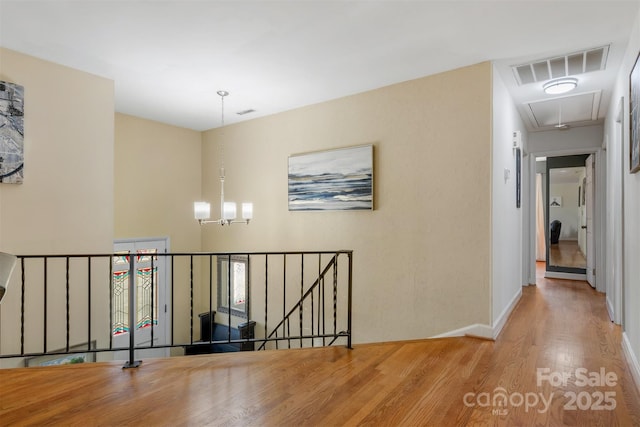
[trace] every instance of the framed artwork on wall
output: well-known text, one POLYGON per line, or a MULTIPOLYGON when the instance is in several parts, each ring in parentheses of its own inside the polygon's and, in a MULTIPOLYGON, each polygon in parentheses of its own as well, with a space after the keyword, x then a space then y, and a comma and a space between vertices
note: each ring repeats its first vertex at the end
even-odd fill
POLYGON ((639 54, 631 71, 629 84, 630 90, 629 104, 630 118, 630 136, 629 141, 630 145, 629 149, 630 167, 630 173, 635 173, 640 171, 640 67, 639 62, 640 56, 639 54))
POLYGON ((549 206, 552 207, 562 207, 562 196, 552 196, 550 200, 550 202, 549 206))
POLYGON ((521 177, 522 174, 521 169, 521 149, 516 147, 516 207, 519 208, 521 207, 521 186, 522 188, 521 177))
POLYGON ((70 354, 60 354, 65 350, 62 349, 55 351, 56 354, 47 355, 25 358, 25 367, 42 366, 47 366, 73 364, 96 362, 96 353, 89 350, 95 350, 96 346, 96 341, 92 341, 89 345, 85 343, 83 344, 69 347, 70 354), (82 351, 82 350, 88 350, 86 353, 82 351))
POLYGON ((288 206, 290 211, 347 210, 373 210, 373 145, 358 146, 301 154, 291 155, 288 160, 288 206))
POLYGON ((23 180, 24 152, 24 116, 23 99, 24 89, 21 85, 0 81, 0 183, 22 184, 23 180))

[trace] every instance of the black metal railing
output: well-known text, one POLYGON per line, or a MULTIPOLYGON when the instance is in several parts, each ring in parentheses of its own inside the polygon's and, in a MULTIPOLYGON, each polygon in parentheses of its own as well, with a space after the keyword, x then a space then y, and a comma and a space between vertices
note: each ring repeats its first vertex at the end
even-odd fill
MULTIPOLYGON (((337 327, 337 272, 338 254, 335 254, 330 260, 319 274, 317 278, 309 288, 305 291, 304 283, 301 281, 300 292, 300 298, 284 316, 276 326, 267 335, 267 326, 265 322, 265 336, 269 339, 275 339, 277 349, 279 334, 283 336, 290 336, 290 331, 291 327, 290 322, 292 316, 297 312, 299 315, 299 330, 303 330, 304 320, 304 302, 310 300, 311 307, 315 308, 314 297, 317 293, 318 310, 311 310, 311 325, 317 327, 314 337, 322 339, 323 345, 326 345, 326 338, 333 338, 329 345, 341 336, 348 336, 349 334, 345 331, 338 332, 337 327), (325 288, 325 276, 332 271, 332 278, 333 326, 333 331, 329 334, 326 333, 325 311, 319 309, 321 302, 324 303, 325 288), (314 318, 314 313, 317 313, 317 323, 314 318)), ((264 341, 258 350, 263 350, 268 341, 264 341)), ((291 347, 291 338, 286 338, 290 349, 291 347)), ((303 343, 304 337, 299 337, 301 346, 303 343)), ((304 261, 301 266, 301 270, 304 271, 304 261)), ((318 264, 318 268, 321 269, 321 264, 318 264)), ((283 303, 283 308, 287 305, 283 303)))
POLYGON ((352 251, 203 253, 143 253, 151 259, 145 293, 139 289, 138 253, 127 254, 127 263, 117 271, 128 277, 120 288, 114 286, 114 260, 123 258, 123 254, 19 255, 19 264, 0 309, 0 359, 21 358, 28 360, 32 358, 83 353, 109 355, 102 358, 128 359, 124 367, 139 366, 136 358, 148 351, 173 348, 199 348, 204 352, 216 344, 240 344, 244 350, 248 343, 257 344, 259 349, 279 349, 283 340, 288 348, 332 345, 338 340, 344 340, 347 347, 352 348, 352 251), (232 309, 232 281, 231 260, 235 257, 246 259, 247 293, 243 302, 246 311, 239 314, 232 309), (196 319, 208 312, 209 336, 196 335, 196 328, 205 328, 196 319), (215 260, 227 260, 227 281, 221 280, 215 260), (125 310, 128 318, 128 325, 114 332, 115 316, 122 320, 125 310), (234 335, 239 323, 251 324, 251 334, 234 335), (227 300, 222 302, 218 288, 225 281, 227 300), (213 334, 214 328, 227 328, 226 335, 213 334), (138 325, 140 316, 144 316, 143 326, 138 325))

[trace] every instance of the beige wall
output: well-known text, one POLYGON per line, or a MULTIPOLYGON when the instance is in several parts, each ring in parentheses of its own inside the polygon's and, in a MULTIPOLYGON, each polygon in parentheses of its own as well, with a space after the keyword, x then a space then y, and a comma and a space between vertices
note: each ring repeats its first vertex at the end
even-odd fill
POLYGON ((226 200, 254 202, 254 219, 249 226, 218 227, 210 226, 203 230, 203 249, 213 251, 354 249, 354 343, 423 338, 470 325, 491 323, 490 289, 491 187, 491 63, 477 65, 210 131, 204 133, 202 155, 203 198, 212 201, 212 210, 218 210, 219 190, 219 140, 225 141, 226 200), (287 159, 290 154, 374 143, 375 210, 342 212, 289 212, 287 208, 287 159))
POLYGON ((30 253, 54 253, 110 251, 113 234, 113 81, 61 66, 5 49, 0 49, 0 79, 22 85, 25 89, 25 176, 23 185, 0 185, 1 237, 0 250, 23 254, 30 253))
MULTIPOLYGON (((200 159, 201 153, 201 132, 185 129, 122 114, 115 115, 115 239, 129 239, 155 237, 169 237, 169 252, 197 252, 201 250, 201 232, 199 224, 193 219, 193 202, 200 199, 201 189, 200 159)), ((189 272, 188 259, 180 258, 175 261, 175 339, 188 341, 189 321, 189 272)))
POLYGON ((1 78, 25 85, 27 166, 24 186, 0 187, 0 250, 20 253, 87 252, 110 252, 113 238, 170 237, 171 251, 293 250, 354 249, 354 343, 423 338, 473 324, 490 324, 491 64, 485 63, 203 133, 177 128, 125 115, 113 113, 113 82, 3 50, 1 78), (370 143, 374 144, 375 211, 367 212, 289 212, 287 208, 287 158, 290 154, 370 143), (215 211, 219 197, 219 153, 216 141, 225 140, 228 200, 255 202, 255 218, 249 226, 200 228, 192 218, 192 201, 202 198, 210 200, 215 211))
MULTIPOLYGON (((0 184, 0 251, 20 254, 103 253, 112 251, 113 229, 113 187, 114 85, 112 81, 5 49, 0 49, 0 80, 16 83, 25 87, 25 158, 24 183, 20 185, 0 184)), ((10 292, 18 284, 14 279, 4 300, 0 312, 0 350, 6 353, 13 350, 19 322, 19 310, 20 292, 10 292)), ((35 311, 26 313, 27 328, 40 331, 43 323, 41 305, 34 305, 35 311)), ((108 296, 108 274, 97 280, 97 268, 92 272, 96 279, 92 284, 94 296, 108 296)), ((63 282, 50 278, 49 295, 51 304, 61 304, 63 282)), ((82 299, 85 288, 78 291, 78 299, 72 299, 72 314, 86 306, 86 299, 82 299)), ((42 290, 28 289, 25 297, 35 304, 42 300, 42 290)), ((50 323, 64 322, 64 305, 58 305, 62 317, 51 314, 50 323)), ((51 349, 60 344, 59 336, 52 336, 49 343, 51 349)), ((97 316, 108 321, 108 314, 95 306, 97 316)), ((72 340, 76 339, 76 333, 86 337, 80 329, 73 329, 72 340)), ((27 350, 32 349, 32 342, 27 342, 27 350)))
POLYGON ((116 113, 115 121, 115 238, 170 237, 171 252, 200 251, 200 226, 193 218, 193 201, 200 199, 201 187, 200 159, 201 151, 201 133, 127 115, 116 113))

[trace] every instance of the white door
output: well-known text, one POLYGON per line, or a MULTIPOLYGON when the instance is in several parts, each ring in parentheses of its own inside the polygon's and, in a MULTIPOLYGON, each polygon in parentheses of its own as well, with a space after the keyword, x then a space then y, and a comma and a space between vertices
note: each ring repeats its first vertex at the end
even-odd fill
POLYGON ((594 169, 595 165, 594 160, 594 156, 592 153, 586 160, 586 182, 585 193, 586 215, 586 241, 587 251, 586 255, 587 261, 586 275, 588 283, 595 288, 595 277, 594 273, 595 257, 594 258, 595 253, 593 221, 594 211, 594 169))
MULTIPOLYGON (((166 239, 156 239, 152 240, 133 240, 115 241, 114 246, 113 271, 112 284, 112 331, 113 347, 128 347, 130 342, 130 330, 134 328, 134 343, 136 347, 151 346, 152 341, 154 346, 164 345, 169 341, 167 336, 168 328, 167 267, 166 257, 156 255, 160 253, 166 253, 168 244, 166 239), (130 325, 129 300, 129 284, 134 283, 134 325, 130 325), (133 280, 131 280, 131 262, 133 262, 133 280)), ((155 357, 165 357, 169 354, 168 349, 161 348, 136 351, 136 358, 155 357)), ((115 352, 114 358, 124 360, 129 358, 129 352, 115 352)))

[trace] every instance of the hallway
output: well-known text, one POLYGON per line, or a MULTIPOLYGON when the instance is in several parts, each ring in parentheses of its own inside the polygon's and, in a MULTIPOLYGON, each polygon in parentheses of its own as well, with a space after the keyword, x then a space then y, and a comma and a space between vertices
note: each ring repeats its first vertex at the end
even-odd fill
POLYGON ((348 425, 404 426, 505 425, 585 426, 590 425, 640 425, 640 398, 622 352, 620 327, 608 321, 603 296, 584 282, 544 279, 538 270, 538 286, 523 287, 523 296, 496 342, 467 337, 358 345, 353 351, 340 347, 222 354, 145 360, 139 369, 122 370, 119 362, 0 370, 0 418, 5 426, 53 424, 78 425, 233 425, 280 426, 303 425, 319 426, 348 425))

